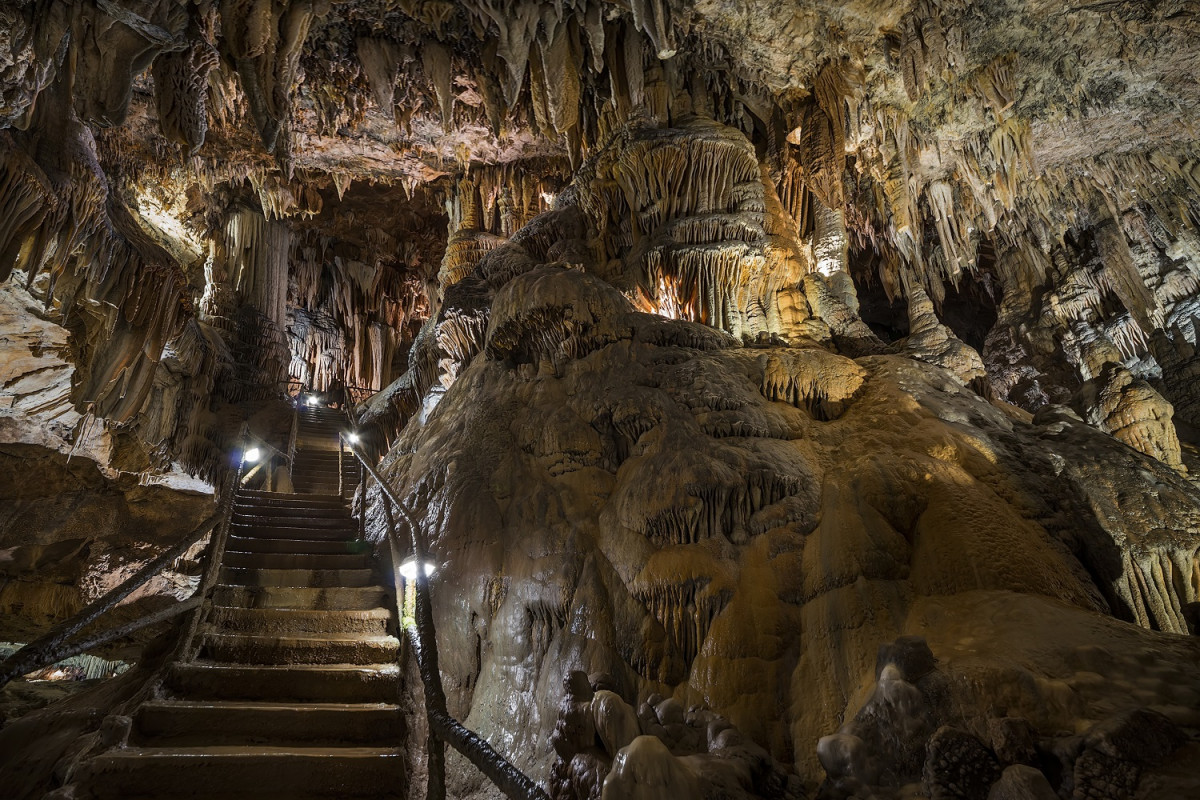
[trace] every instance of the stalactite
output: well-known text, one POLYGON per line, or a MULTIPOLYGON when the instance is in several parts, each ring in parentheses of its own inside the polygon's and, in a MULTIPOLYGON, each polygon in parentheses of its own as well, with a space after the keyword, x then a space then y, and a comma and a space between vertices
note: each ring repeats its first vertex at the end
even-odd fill
POLYGON ((263 142, 269 152, 285 157, 290 147, 288 125, 291 109, 291 99, 301 49, 317 11, 317 4, 312 0, 279 3, 272 0, 219 0, 224 39, 234 58, 251 113, 263 142))
POLYGON ((207 101, 209 72, 218 65, 218 52, 206 41, 198 37, 188 48, 178 52, 162 53, 153 63, 155 103, 160 127, 165 137, 182 145, 187 156, 194 155, 203 144, 208 128, 207 101))

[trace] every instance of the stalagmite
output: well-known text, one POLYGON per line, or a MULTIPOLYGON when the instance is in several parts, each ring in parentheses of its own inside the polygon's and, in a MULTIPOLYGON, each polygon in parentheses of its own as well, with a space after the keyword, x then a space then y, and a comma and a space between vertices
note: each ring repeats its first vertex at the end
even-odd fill
POLYGON ((920 360, 946 368, 964 384, 970 386, 986 396, 990 396, 991 390, 986 369, 978 352, 963 342, 938 319, 933 302, 915 279, 907 279, 906 284, 908 299, 909 335, 904 344, 905 352, 920 360))
POLYGON ((1085 339, 1082 349, 1089 380, 1081 388, 1078 400, 1087 421, 1137 450, 1183 472, 1187 471, 1181 460, 1179 442, 1173 422, 1174 408, 1145 381, 1136 379, 1122 363, 1117 349, 1101 335, 1092 335, 1082 330, 1085 339))

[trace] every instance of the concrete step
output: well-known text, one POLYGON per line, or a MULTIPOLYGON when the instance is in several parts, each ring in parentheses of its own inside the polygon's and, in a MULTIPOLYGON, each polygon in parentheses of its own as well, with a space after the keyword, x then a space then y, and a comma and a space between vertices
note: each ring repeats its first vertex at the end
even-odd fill
POLYGON ((358 535, 358 525, 356 520, 350 520, 338 527, 309 527, 301 524, 289 525, 272 525, 260 523, 234 522, 230 528, 231 536, 253 538, 271 538, 301 540, 347 541, 356 539, 358 535))
POLYGON ((380 607, 364 610, 319 610, 248 608, 232 606, 214 606, 208 619, 213 631, 258 634, 313 635, 338 634, 354 634, 364 636, 382 636, 387 634, 391 615, 386 608, 380 607))
POLYGON ((267 569, 232 567, 223 566, 220 573, 220 580, 223 584, 262 587, 310 587, 317 588, 362 587, 372 585, 375 579, 373 570, 364 568, 358 569, 267 569))
POLYGON ((247 537, 231 535, 226 544, 227 551, 246 553, 284 553, 307 554, 348 554, 371 553, 373 548, 369 542, 359 539, 342 540, 338 539, 327 540, 291 539, 272 537, 247 537))
POLYGON ((378 607, 389 607, 391 593, 381 585, 373 585, 358 587, 263 587, 219 585, 215 588, 213 599, 215 605, 233 607, 309 610, 368 610, 378 607))
POLYGON ((228 568, 268 569, 273 570, 347 570, 366 569, 370 567, 371 557, 370 553, 318 553, 314 554, 270 552, 243 552, 227 549, 224 554, 222 564, 228 568))
POLYGON ((202 658, 218 662, 275 665, 304 664, 354 664, 363 665, 396 661, 399 643, 395 636, 365 636, 348 634, 326 635, 319 637, 283 636, 260 636, 241 634, 207 633, 203 637, 200 653, 202 658))
POLYGON ((179 748, 128 748, 106 752, 88 763, 80 776, 96 800, 128 800, 153 797, 229 798, 267 800, 322 797, 339 798, 351 797, 402 798, 407 793, 402 751, 392 748, 340 747, 288 748, 277 747, 211 746, 179 748))
POLYGON ((251 700, 289 702, 343 702, 348 703, 397 702, 400 690, 400 670, 395 664, 355 665, 291 665, 281 666, 222 664, 200 661, 174 665, 168 671, 167 686, 173 692, 183 697, 223 700, 251 700))
POLYGON ((394 746, 403 736, 405 725, 398 705, 377 703, 314 703, 308 704, 231 701, 194 701, 161 700, 143 703, 134 717, 133 744, 157 746, 240 745, 270 744, 277 746, 324 744, 394 746))

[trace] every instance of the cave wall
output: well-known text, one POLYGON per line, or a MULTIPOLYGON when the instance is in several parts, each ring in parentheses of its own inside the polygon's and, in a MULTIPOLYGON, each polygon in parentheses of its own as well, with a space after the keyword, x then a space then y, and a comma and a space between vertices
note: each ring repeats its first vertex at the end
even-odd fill
MULTIPOLYGON (((428 527, 443 568, 438 614, 456 709, 561 791, 598 786, 615 756, 554 739, 570 667, 599 677, 566 693, 581 705, 591 692, 666 730, 693 703, 741 728, 741 755, 665 768, 686 785, 690 769, 721 786, 732 763, 786 795, 770 762, 817 780, 817 738, 832 731, 862 740, 875 693, 905 687, 870 670, 875 648, 901 634, 925 635, 953 688, 954 721, 982 736, 990 713, 1010 707, 1047 735, 1080 730, 1138 702, 1194 728, 1189 629, 1196 588, 1198 211, 1199 16, 1187 0, 1071 6, 1034 0, 854 0, 833 4, 571 0, 566 2, 127 0, 99 3, 18 0, 0 9, 0 353, 0 423, 16 457, 43 465, 51 486, 81 484, 82 518, 138 519, 162 492, 131 478, 179 471, 215 480, 246 418, 277 434, 285 386, 382 388, 363 408, 365 436, 428 527), (1046 619, 1022 652, 1012 618, 1046 619), (525 690, 535 697, 513 718, 510 702, 525 690)), ((30 490, 33 538, 13 527, 15 575, 39 585, 84 581, 75 531, 30 490)))
MULTIPOLYGON (((564 676, 576 670, 638 709, 643 734, 668 717, 643 716, 647 699, 718 714, 769 756, 730 755, 716 739, 696 745, 658 733, 705 786, 736 785, 743 796, 782 796, 732 772, 777 763, 811 783, 822 778, 817 741, 854 717, 876 687, 879 647, 901 635, 923 635, 933 645, 951 712, 939 718, 988 741, 989 724, 1001 717, 1021 717, 1044 737, 1082 732, 1118 713, 1149 705, 1180 726, 1196 726, 1196 682, 1185 666, 1198 650, 1188 633, 1200 583, 1200 494, 1178 465, 1097 430, 1068 407, 1051 404, 1032 416, 991 393, 979 354, 938 320, 933 300, 915 283, 909 287, 910 334, 887 347, 857 317, 830 277, 811 271, 792 301, 802 326, 747 331, 740 319, 703 317, 715 326, 638 311, 641 278, 660 288, 659 260, 648 270, 637 240, 604 223, 623 216, 588 192, 599 171, 585 166, 552 210, 478 258, 474 271, 445 289, 441 308, 414 345, 411 371, 383 397, 408 420, 380 467, 420 523, 438 570, 433 590, 441 663, 453 711, 562 797, 598 797, 604 782, 629 788, 617 747, 560 749, 573 691, 564 676), (1148 660, 1162 666, 1131 689, 1148 660)), ((698 293, 714 309, 755 288, 750 273, 698 293)), ((692 241, 666 210, 656 212, 675 237, 657 235, 654 246, 686 252, 692 241)), ((745 254, 742 236, 711 236, 712 263, 745 254)), ((452 774, 458 796, 487 796, 478 776, 465 766, 452 774)), ((670 141, 681 130, 641 129, 628 140, 670 141)), ((373 535, 381 536, 385 518, 377 489, 371 494, 373 535)), ((610 158, 638 175, 646 163, 617 151, 610 158)), ((693 279, 677 261, 669 278, 693 279)), ((651 190, 646 202, 657 210, 667 204, 651 190)), ((748 221, 764 224, 766 205, 748 221)))

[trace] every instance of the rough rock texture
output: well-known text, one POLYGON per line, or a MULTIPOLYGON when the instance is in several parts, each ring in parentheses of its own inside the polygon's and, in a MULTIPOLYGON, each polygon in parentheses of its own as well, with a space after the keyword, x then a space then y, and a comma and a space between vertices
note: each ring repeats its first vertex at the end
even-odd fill
MULTIPOLYGON (((139 486, 136 476, 107 477, 93 460, 78 456, 71 458, 34 444, 0 444, 0 581, 0 640, 26 643, 114 587, 164 549, 191 531, 212 511, 211 493, 187 492, 165 486, 139 486)), ((139 589, 102 623, 105 627, 153 611, 174 600, 189 597, 198 580, 195 552, 139 589)))
MULTIPOLYGON (((1034 762, 1063 798, 1182 793, 1189 745, 1156 761, 1086 739, 1140 707, 1195 730, 1200 528, 1200 203, 1200 14, 1189 0, 1060 4, 1041 0, 847 0, 843 2, 376 0, 17 0, 0 9, 0 421, 10 451, 49 474, 48 489, 79 480, 81 508, 111 521, 159 492, 130 477, 184 471, 212 480, 223 471, 241 421, 281 412, 284 390, 348 388, 364 415, 362 434, 423 524, 441 568, 434 596, 452 709, 544 780, 558 767, 565 796, 773 792, 741 767, 767 763, 834 790, 984 796, 1002 768, 1034 762), (693 708, 722 717, 766 754, 706 761, 686 716, 693 708), (598 740, 552 748, 557 721, 586 729, 582 685, 564 717, 561 680, 575 672, 609 677, 586 702, 598 740)), ((15 575, 38 587, 91 574, 76 539, 47 514, 44 528, 13 530, 15 575)), ((454 761, 458 796, 488 791, 454 761)))
MULTIPOLYGON (((619 293, 587 271, 548 265, 511 278, 491 299, 482 343, 402 433, 382 467, 424 526, 440 569, 435 604, 447 683, 457 714, 500 740, 522 766, 543 777, 554 757, 546 748, 559 704, 562 668, 606 673, 625 696, 671 695, 684 707, 700 704, 725 717, 776 759, 813 780, 817 739, 857 702, 879 643, 908 630, 923 635, 933 609, 952 607, 964 626, 935 623, 971 642, 1003 640, 1006 617, 1048 651, 1013 671, 999 649, 976 663, 931 643, 949 677, 984 670, 971 682, 952 678, 946 691, 977 750, 996 710, 1029 719, 1040 732, 1073 731, 1120 708, 1153 703, 1183 724, 1195 724, 1195 680, 1186 670, 1196 642, 1122 625, 1112 615, 1177 633, 1186 630, 1178 610, 1194 599, 1198 493, 1181 475, 1064 413, 1046 412, 1033 422, 981 398, 944 370, 898 356, 847 358, 815 346, 739 345, 692 324, 639 313, 619 293), (1073 649, 1100 648, 1119 630, 1129 644, 1121 652, 1153 652, 1171 672, 1136 694, 1107 680, 1065 684, 1061 665, 1073 649), (1116 514, 1118 499, 1132 492, 1157 500, 1116 514), (1049 625, 1030 635, 1029 619, 1059 619, 1075 642, 1049 625)), ((955 796, 985 796, 1001 769, 978 775, 976 760, 944 736, 927 783, 955 796)), ((570 774, 597 776, 603 771, 581 762, 570 774)), ((582 796, 591 796, 599 778, 580 779, 582 796)), ((918 779, 926 757, 917 750, 910 766, 918 779)), ((457 790, 468 796, 476 784, 464 773, 457 790)), ((883 669, 882 685, 905 678, 883 669)), ((900 688, 876 690, 900 699, 900 688)))

